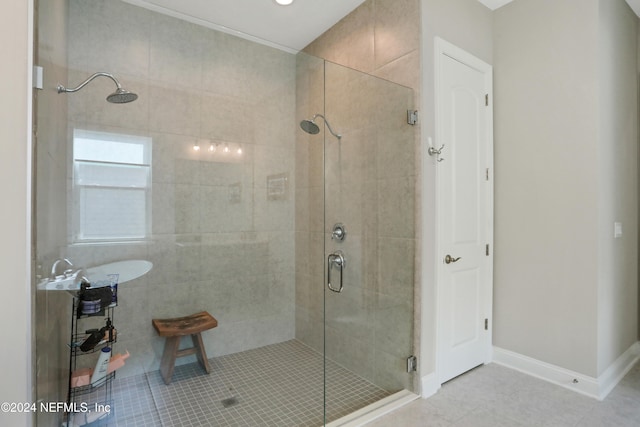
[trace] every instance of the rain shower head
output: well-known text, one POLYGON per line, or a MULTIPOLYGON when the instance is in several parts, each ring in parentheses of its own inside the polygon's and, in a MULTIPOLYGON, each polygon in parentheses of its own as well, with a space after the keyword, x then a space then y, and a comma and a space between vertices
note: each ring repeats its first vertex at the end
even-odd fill
POLYGON ((111 74, 104 72, 96 72, 75 88, 71 89, 65 87, 59 84, 57 87, 57 93, 72 93, 80 90, 94 79, 98 77, 106 77, 111 79, 116 85, 116 91, 113 93, 107 96, 106 100, 111 103, 121 104, 122 103, 128 103, 134 101, 138 98, 137 94, 128 91, 122 88, 118 80, 111 74))
POLYGON ((326 118, 320 114, 316 114, 309 120, 302 120, 300 123, 300 127, 306 132, 310 134, 318 134, 320 130, 318 126, 314 121, 317 117, 322 118, 327 126, 327 127, 331 134, 337 138, 337 139, 341 140, 341 135, 334 132, 326 118))
POLYGON ((127 103, 135 101, 138 97, 138 95, 121 88, 118 88, 115 92, 107 96, 106 100, 109 102, 119 104, 123 103, 127 103))
POLYGON ((306 132, 313 135, 314 134, 318 134, 320 130, 318 126, 311 120, 304 120, 300 122, 300 124, 301 128, 306 132))

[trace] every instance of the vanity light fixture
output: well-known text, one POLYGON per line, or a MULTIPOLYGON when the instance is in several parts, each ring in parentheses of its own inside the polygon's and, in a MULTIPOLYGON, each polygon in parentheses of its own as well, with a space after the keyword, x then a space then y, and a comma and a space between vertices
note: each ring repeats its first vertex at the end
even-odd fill
POLYGON ((197 141, 195 141, 193 146, 193 150, 197 152, 200 150, 199 142, 197 141))
POLYGON ((208 150, 209 152, 214 153, 216 152, 217 148, 217 144, 213 145, 215 144, 212 142, 211 142, 209 147, 208 150))
POLYGON ((279 5, 288 6, 286 5, 291 5, 293 2, 293 0, 275 0, 275 2, 279 5))
POLYGON ((237 154, 240 155, 243 153, 242 147, 243 146, 239 145, 237 150, 237 154))
POLYGON ((225 143, 225 145, 223 149, 224 154, 225 153, 229 153, 230 152, 230 148, 229 148, 228 144, 225 143))

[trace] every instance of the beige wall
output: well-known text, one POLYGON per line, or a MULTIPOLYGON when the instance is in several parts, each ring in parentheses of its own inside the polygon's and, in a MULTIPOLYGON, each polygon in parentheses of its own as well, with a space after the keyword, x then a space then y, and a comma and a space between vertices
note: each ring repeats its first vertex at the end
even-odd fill
POLYGON ((637 320, 638 265, 635 261, 638 256, 638 88, 636 59, 638 18, 623 0, 599 0, 599 68, 597 102, 599 115, 597 168, 599 177, 598 194, 599 217, 598 224, 598 325, 597 333, 598 357, 597 374, 601 374, 625 351, 637 340, 637 320), (623 231, 622 238, 613 239, 613 222, 621 222, 623 231))
MULTIPOLYGON (((29 290, 30 264, 29 246, 30 238, 30 165, 30 135, 29 100, 31 52, 32 8, 30 3, 22 0, 3 1, 3 12, 0 17, 0 37, 3 41, 3 65, 0 69, 0 80, 8 83, 4 89, 5 95, 0 103, 0 139, 2 143, 0 149, 0 192, 3 204, 0 228, 3 243, 0 250, 0 266, 3 272, 3 294, 0 315, 3 341, 8 345, 4 352, 1 373, 3 385, 0 389, 0 402, 33 402, 31 375, 31 299, 29 290)), ((31 426, 31 414, 9 414, 2 412, 0 416, 0 425, 31 426)))
POLYGON ((495 198, 495 247, 494 345, 591 376, 596 374, 597 271, 597 174, 593 173, 597 157, 597 109, 593 92, 597 85, 597 0, 591 0, 586 4, 557 0, 513 2, 495 12, 495 161, 496 175, 495 198), (567 31, 567 22, 572 22, 572 31, 567 31))
POLYGON ((580 4, 566 0, 520 0, 495 11, 495 152, 496 174, 494 343, 499 347, 596 378, 635 341, 637 308, 637 158, 637 84, 635 78, 635 19, 624 2, 591 0, 580 4), (622 221, 624 234, 621 239, 613 240, 613 221, 622 221))

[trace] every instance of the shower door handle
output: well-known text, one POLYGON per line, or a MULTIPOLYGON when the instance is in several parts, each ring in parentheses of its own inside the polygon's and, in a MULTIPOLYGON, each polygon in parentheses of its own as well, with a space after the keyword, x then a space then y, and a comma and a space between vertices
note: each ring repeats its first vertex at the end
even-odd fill
POLYGON ((328 255, 327 280, 327 285, 330 290, 334 292, 338 293, 342 292, 343 288, 343 271, 346 265, 346 262, 342 251, 338 250, 338 251, 328 255), (332 268, 335 267, 340 270, 339 281, 339 287, 335 288, 332 284, 331 275, 332 268))

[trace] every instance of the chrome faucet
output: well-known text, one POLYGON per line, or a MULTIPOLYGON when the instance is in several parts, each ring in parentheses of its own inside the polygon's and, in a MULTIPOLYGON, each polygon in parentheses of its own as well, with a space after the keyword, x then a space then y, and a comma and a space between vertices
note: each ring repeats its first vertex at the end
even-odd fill
MULTIPOLYGON (((68 259, 66 258, 62 258, 64 259, 59 259, 54 262, 52 266, 51 273, 51 278, 54 279, 58 277, 57 272, 57 268, 59 264, 63 262, 67 264, 68 267, 73 267, 73 263, 68 259)), ((71 269, 65 269, 63 275, 65 277, 74 271, 71 269)))

